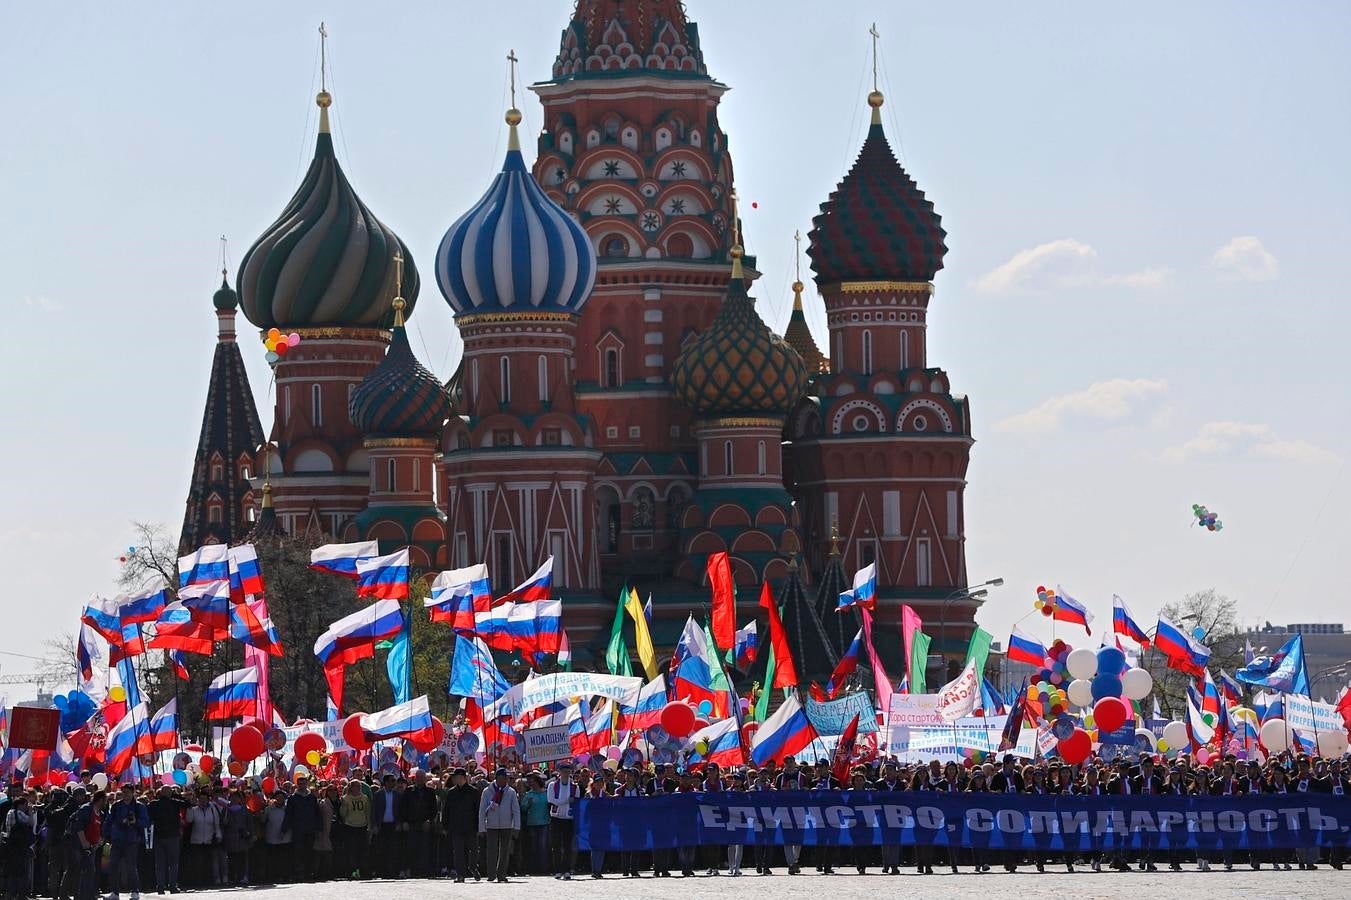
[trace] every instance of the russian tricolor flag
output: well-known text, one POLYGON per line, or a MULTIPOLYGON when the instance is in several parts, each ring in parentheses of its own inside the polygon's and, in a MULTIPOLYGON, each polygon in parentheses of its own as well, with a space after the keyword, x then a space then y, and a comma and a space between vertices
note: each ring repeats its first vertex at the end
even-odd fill
POLYGON ((716 714, 725 714, 727 710, 728 693, 718 682, 726 683, 725 677, 721 677, 721 668, 708 652, 711 644, 704 629, 689 616, 675 653, 677 660, 673 674, 675 699, 690 699, 696 706, 706 699, 711 703, 716 714))
POLYGON ((310 568, 328 572, 355 580, 358 578, 357 561, 374 559, 379 556, 379 547, 378 540, 352 543, 323 545, 312 550, 310 568))
POLYGON ((1006 655, 1007 659, 1012 662, 1021 662, 1040 669, 1045 663, 1047 653, 1045 648, 1040 642, 1024 633, 1015 625, 1009 639, 1006 655))
POLYGON ((1203 676, 1210 657, 1210 650, 1160 615, 1156 629, 1154 640, 1155 649, 1167 656, 1169 667, 1185 672, 1199 678, 1203 676))
POLYGON ((753 619, 748 625, 737 631, 735 635, 734 648, 734 655, 731 661, 736 669, 742 672, 748 672, 758 656, 759 639, 758 634, 758 625, 753 619))
POLYGON ((472 634, 476 628, 475 613, 488 612, 492 604, 490 579, 486 565, 481 563, 469 567, 442 572, 432 583, 429 596, 423 603, 428 610, 432 622, 446 622, 457 632, 472 634))
POLYGON ((186 666, 185 658, 182 651, 178 650, 170 650, 165 654, 177 678, 181 680, 190 680, 190 673, 186 666))
POLYGON ((93 663, 99 652, 94 642, 94 631, 87 625, 82 622, 77 643, 77 662, 80 673, 80 677, 83 682, 91 682, 94 678, 95 672, 93 663))
POLYGON ((549 556, 534 574, 519 586, 497 600, 497 606, 509 602, 516 603, 529 603, 547 601, 551 596, 553 557, 549 556))
POLYGON ((118 614, 122 625, 146 623, 155 621, 163 610, 167 602, 167 591, 162 587, 129 596, 118 597, 118 614))
POLYGON ((1147 634, 1136 621, 1122 598, 1114 594, 1113 599, 1113 630, 1115 634, 1126 637, 1145 648, 1149 646, 1150 640, 1147 634))
POLYGON ((122 661, 146 652, 146 647, 141 625, 137 623, 127 623, 122 626, 118 641, 109 644, 109 665, 115 665, 122 661))
POLYGON ((1219 675, 1219 689, 1225 701, 1231 706, 1237 706, 1242 705, 1242 696, 1243 690, 1242 685, 1221 668, 1219 675))
POLYGON ((664 674, 660 674, 641 688, 636 705, 631 708, 620 705, 619 726, 621 730, 643 729, 659 724, 662 710, 668 701, 666 680, 664 674))
POLYGON ((1056 600, 1052 618, 1057 621, 1062 621, 1083 626, 1087 634, 1091 635, 1091 623, 1094 617, 1090 611, 1081 603, 1066 593, 1061 587, 1057 586, 1056 600))
POLYGON ((848 679, 857 670, 864 632, 860 629, 832 673, 826 689, 828 699, 833 699, 838 691, 844 686, 848 679))
POLYGON ((373 714, 362 714, 359 721, 362 729, 367 735, 376 740, 382 740, 394 738, 404 738, 414 742, 425 741, 431 738, 434 726, 427 697, 424 695, 406 703, 401 704, 373 714))
POLYGON ((235 602, 242 602, 246 595, 262 595, 265 589, 255 548, 252 544, 242 544, 228 549, 228 578, 231 588, 231 595, 235 602))
POLYGON ((802 708, 797 696, 793 693, 780 706, 759 728, 752 739, 751 754, 753 764, 760 767, 770 760, 781 764, 787 756, 793 756, 799 753, 817 738, 817 734, 802 708))
POLYGON ((178 596, 183 605, 188 609, 193 620, 207 626, 216 631, 228 631, 231 619, 231 606, 230 587, 228 578, 205 583, 197 583, 180 589, 178 596))
POLYGON ((166 606, 155 626, 155 634, 148 642, 149 648, 156 649, 189 652, 204 655, 211 655, 214 651, 214 641, 218 635, 213 628, 194 619, 191 611, 179 601, 166 606))
POLYGON ((410 551, 406 547, 392 554, 368 559, 358 559, 356 564, 358 578, 357 597, 380 599, 405 600, 409 595, 410 551))
POLYGON ((687 765, 694 765, 715 763, 723 767, 732 767, 746 764, 740 740, 740 733, 736 718, 729 718, 711 724, 689 736, 689 740, 696 748, 687 761, 687 765), (707 751, 700 753, 697 748, 702 741, 707 743, 707 751))
POLYGON ((876 564, 874 561, 856 572, 851 590, 839 594, 836 611, 839 612, 854 606, 858 606, 870 610, 874 609, 876 604, 877 582, 876 564))
POLYGON ((191 554, 178 558, 179 588, 223 580, 228 582, 229 572, 228 547, 223 544, 213 544, 200 547, 191 554))
POLYGON ((94 595, 81 613, 81 621, 110 643, 116 643, 122 640, 122 624, 119 610, 120 602, 116 599, 104 598, 94 595))
POLYGON ((335 622, 315 641, 314 653, 325 668, 335 668, 373 657, 375 644, 383 640, 391 640, 399 634, 403 626, 403 618, 398 600, 380 600, 375 603, 335 622))
POLYGON ((283 648, 270 618, 259 614, 265 611, 265 605, 256 601, 252 603, 235 603, 231 605, 231 621, 230 632, 231 636, 246 645, 273 656, 283 656, 283 648))
POLYGON ((257 668, 250 667, 227 672, 210 682, 205 694, 205 719, 217 721, 252 715, 256 711, 259 688, 259 674, 257 668))
POLYGON ((115 776, 127 771, 131 766, 137 754, 137 749, 142 737, 146 733, 149 714, 147 704, 143 701, 130 709, 109 731, 105 743, 104 767, 107 772, 115 776))
POLYGON ((142 755, 158 751, 175 749, 180 745, 177 724, 177 699, 171 699, 150 720, 148 734, 143 735, 138 745, 138 754, 142 755))

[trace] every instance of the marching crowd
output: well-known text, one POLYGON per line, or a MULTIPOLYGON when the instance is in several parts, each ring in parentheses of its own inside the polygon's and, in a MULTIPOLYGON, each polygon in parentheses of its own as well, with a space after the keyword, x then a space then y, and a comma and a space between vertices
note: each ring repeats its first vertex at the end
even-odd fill
POLYGON ((848 784, 838 784, 826 759, 811 767, 792 758, 756 769, 651 765, 640 768, 591 770, 560 762, 552 771, 486 770, 474 765, 399 775, 353 769, 347 778, 315 783, 304 776, 276 786, 269 797, 257 781, 149 787, 129 784, 101 791, 90 773, 64 788, 32 789, 13 782, 0 803, 0 847, 6 900, 37 896, 66 900, 92 900, 104 891, 114 900, 123 892, 138 900, 142 890, 173 893, 183 890, 356 878, 431 878, 504 882, 511 876, 572 877, 738 875, 753 862, 757 874, 835 873, 837 867, 899 875, 903 868, 924 875, 938 867, 979 872, 1054 865, 1145 870, 1244 866, 1313 869, 1324 863, 1343 869, 1343 848, 1183 855, 1175 851, 1056 855, 919 846, 813 847, 775 844, 700 846, 640 852, 578 854, 574 818, 583 798, 641 798, 681 792, 759 792, 809 790, 1120 795, 1237 795, 1311 792, 1343 796, 1351 786, 1351 764, 1285 754, 1262 763, 1228 756, 1211 766, 1192 766, 1185 755, 1165 762, 1143 753, 1138 759, 1063 765, 1053 760, 1026 764, 1012 755, 978 764, 905 765, 890 759, 852 768, 848 784))

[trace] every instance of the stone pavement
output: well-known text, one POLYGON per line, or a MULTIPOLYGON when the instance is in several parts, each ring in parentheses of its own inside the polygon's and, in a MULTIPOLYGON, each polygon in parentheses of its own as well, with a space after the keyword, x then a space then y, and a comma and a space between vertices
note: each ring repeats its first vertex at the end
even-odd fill
POLYGON ((469 882, 459 886, 446 879, 432 880, 343 882, 192 893, 192 896, 235 898, 247 893, 262 893, 270 900, 387 900, 414 898, 463 898, 549 896, 551 900, 570 898, 628 900, 723 898, 735 890, 738 900, 782 900, 786 897, 844 900, 875 900, 880 892, 893 895, 923 893, 929 896, 957 900, 990 900, 991 895, 1013 896, 1033 892, 1045 898, 1154 900, 1171 897, 1192 897, 1201 900, 1228 900, 1232 898, 1307 900, 1343 900, 1351 894, 1351 871, 1338 871, 1323 867, 1316 871, 1239 871, 1131 873, 1037 873, 1031 868, 1012 874, 1000 873, 920 876, 904 870, 902 876, 858 875, 850 871, 827 877, 809 871, 793 878, 779 871, 769 877, 755 875, 658 879, 645 877, 636 882, 612 874, 599 881, 583 876, 564 883, 548 877, 515 878, 507 885, 469 882))

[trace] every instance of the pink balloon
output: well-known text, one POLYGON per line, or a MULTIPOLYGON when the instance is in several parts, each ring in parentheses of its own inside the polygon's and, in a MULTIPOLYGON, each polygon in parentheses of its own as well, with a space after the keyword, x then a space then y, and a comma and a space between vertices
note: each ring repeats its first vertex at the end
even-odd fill
POLYGON ((286 342, 289 347, 294 348, 301 342, 301 337, 298 333, 292 332, 286 336, 286 342))

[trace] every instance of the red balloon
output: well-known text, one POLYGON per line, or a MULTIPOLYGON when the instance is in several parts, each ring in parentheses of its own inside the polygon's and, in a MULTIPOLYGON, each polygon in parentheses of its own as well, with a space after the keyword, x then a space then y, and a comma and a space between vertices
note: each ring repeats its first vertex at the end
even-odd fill
POLYGON ((232 760, 227 764, 227 769, 232 776, 237 778, 243 776, 246 770, 246 764, 239 760, 232 760))
POLYGON ((347 719, 342 730, 343 737, 353 750, 362 751, 370 748, 373 742, 369 740, 360 723, 360 714, 354 714, 347 719))
POLYGON ((262 810, 263 806, 262 800, 255 795, 251 794, 246 801, 246 806, 250 812, 256 814, 262 810))
POLYGON ((274 352, 279 356, 285 356, 290 349, 285 340, 279 341, 281 342, 276 343, 274 352))
POLYGON ((1117 697, 1105 697, 1097 702, 1094 707, 1094 722, 1099 730, 1108 732, 1115 731, 1123 726, 1127 720, 1128 713, 1124 703, 1117 697))
POLYGON ((260 718, 253 717, 243 719, 241 723, 241 727, 251 727, 256 729, 261 736, 270 727, 269 723, 260 718))
POLYGON ((707 720, 701 717, 700 718, 696 718, 692 732, 696 732, 708 727, 711 723, 707 720))
POLYGON ((695 711, 690 705, 682 701, 670 701, 663 707, 660 717, 660 725, 673 737, 680 738, 688 735, 694 730, 696 719, 695 711))
POLYGON ((748 746, 759 727, 759 723, 753 722, 746 722, 741 729, 741 735, 744 744, 748 746))
POLYGON ((212 774, 215 770, 217 765, 217 760, 213 757, 206 755, 200 757, 198 764, 202 773, 208 775, 212 774))
POLYGON ((204 747, 199 744, 189 744, 183 748, 185 752, 194 753, 204 753, 204 747))
POLYGON ((1087 759, 1092 749, 1092 742, 1087 732, 1081 728, 1076 728, 1069 737, 1059 741, 1057 745, 1057 750, 1064 761, 1072 765, 1081 763, 1087 759))
POLYGON ((53 769, 48 774, 47 780, 49 784, 54 787, 61 787, 68 783, 69 779, 69 775, 66 771, 53 769))
POLYGON ((294 757, 301 762, 306 761, 311 751, 318 751, 321 755, 327 752, 327 743, 322 734, 315 732, 303 732, 295 740, 293 749, 294 757))
POLYGON ((270 795, 276 791, 277 785, 276 780, 270 776, 263 779, 261 783, 261 788, 265 794, 270 795))
POLYGON ((231 734, 229 741, 230 749, 234 757, 238 760, 246 763, 255 759, 264 752, 264 743, 262 735, 254 726, 244 725, 234 730, 231 734))
POLYGON ((440 746, 445 736, 445 729, 443 723, 437 718, 432 716, 432 726, 431 733, 421 740, 413 740, 412 743, 415 749, 422 753, 427 753, 440 746))

